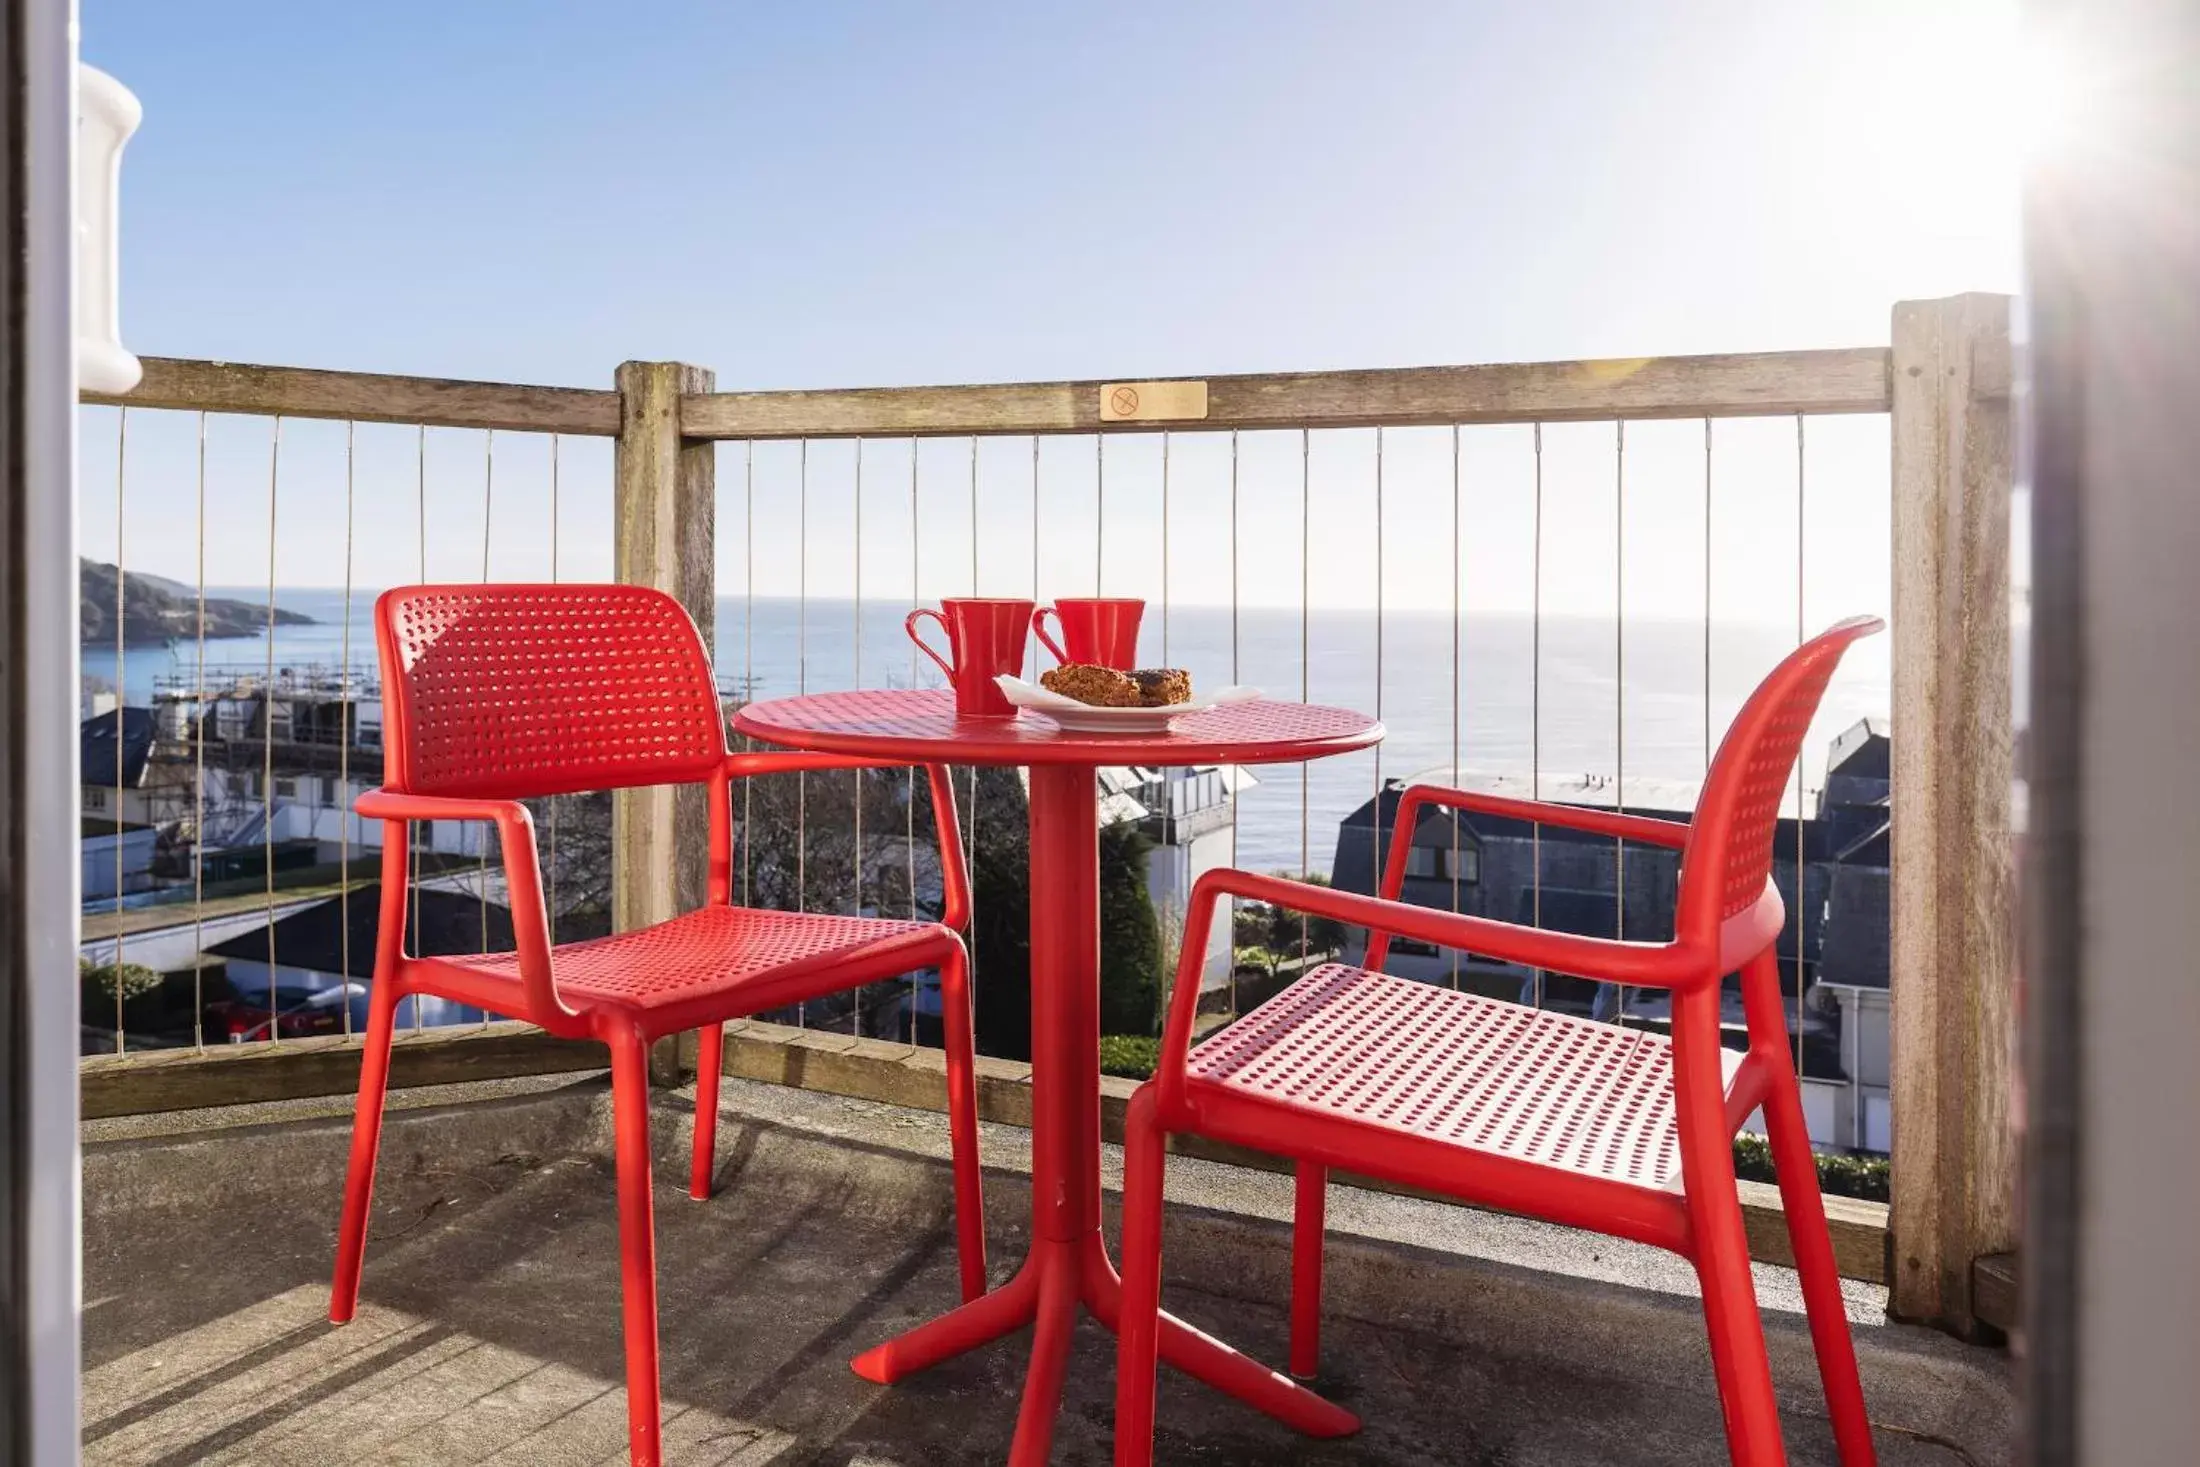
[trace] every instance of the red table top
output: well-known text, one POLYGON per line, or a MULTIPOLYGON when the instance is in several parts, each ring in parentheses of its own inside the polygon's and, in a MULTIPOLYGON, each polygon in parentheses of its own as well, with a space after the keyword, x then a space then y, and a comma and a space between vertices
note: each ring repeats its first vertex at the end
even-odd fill
POLYGON ((954 713, 952 694, 944 690, 885 690, 826 693, 751 703, 737 713, 734 726, 740 733, 792 749, 899 760, 975 765, 1169 766, 1300 762, 1369 747, 1385 737, 1380 721, 1346 709, 1263 700, 1228 705, 1178 718, 1171 729, 1159 733, 1101 734, 1065 731, 1044 715, 1026 711, 1013 719, 965 719, 954 713))

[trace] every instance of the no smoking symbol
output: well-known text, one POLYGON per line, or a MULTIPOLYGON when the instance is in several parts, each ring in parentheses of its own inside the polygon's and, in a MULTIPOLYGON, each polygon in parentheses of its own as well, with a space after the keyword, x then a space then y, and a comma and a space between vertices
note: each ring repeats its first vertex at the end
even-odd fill
POLYGON ((1119 386, 1111 393, 1110 404, 1113 411, 1120 416, 1128 416, 1136 412, 1140 403, 1140 398, 1136 389, 1128 386, 1119 386))

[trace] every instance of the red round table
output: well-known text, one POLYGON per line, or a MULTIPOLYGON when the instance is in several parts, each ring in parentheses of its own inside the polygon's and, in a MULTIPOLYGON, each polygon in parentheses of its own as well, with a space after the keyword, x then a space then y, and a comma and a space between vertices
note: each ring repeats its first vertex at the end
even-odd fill
MULTIPOLYGON (((1181 716, 1167 733, 1103 735, 1067 731, 1029 711, 1012 720, 960 718, 945 691, 899 690, 821 694, 749 704, 734 719, 739 733, 786 747, 898 761, 1029 767, 1032 1035, 1032 1245, 1026 1261, 1010 1282, 855 1359, 854 1370, 868 1379, 887 1384, 1036 1321, 1035 1338, 1010 1461, 1017 1467, 1039 1467, 1047 1458, 1077 1308, 1081 1304, 1112 1332, 1117 1326, 1121 1282, 1101 1237, 1097 768, 1300 762, 1369 747, 1385 735, 1380 722, 1347 710, 1262 700, 1181 716)), ((1355 1416, 1164 1313, 1159 1352, 1169 1363, 1311 1435, 1336 1436, 1357 1429, 1355 1416)))

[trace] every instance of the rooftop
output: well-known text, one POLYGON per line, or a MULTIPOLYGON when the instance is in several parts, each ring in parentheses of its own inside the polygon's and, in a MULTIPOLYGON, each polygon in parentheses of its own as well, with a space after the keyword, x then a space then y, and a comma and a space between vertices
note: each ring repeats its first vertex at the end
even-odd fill
POLYGON ((124 707, 81 720, 79 758, 85 784, 130 787, 140 784, 154 743, 155 722, 151 709, 124 707))
MULTIPOLYGON (((587 1074, 394 1092, 360 1317, 341 1329, 326 1324, 326 1292, 349 1117, 344 1100, 311 1100, 95 1122, 87 1125, 84 1416, 87 1463, 623 1463, 625 1424, 607 1087, 587 1074)), ((950 1306, 955 1294, 944 1122, 929 1112, 729 1078, 724 1089, 718 1197, 698 1206, 676 1185, 691 1091, 660 1092, 657 1203, 668 1462, 883 1467, 999 1462, 1012 1430, 1028 1335, 1020 1335, 889 1389, 859 1381, 845 1363, 862 1346, 950 1306)), ((1698 1464, 1721 1458, 1718 1406, 1687 1265, 1638 1246, 1433 1202, 1339 1188, 1331 1201, 1324 1386, 1366 1419, 1362 1434, 1336 1443, 1308 1443, 1222 1396, 1163 1372, 1161 1460, 1212 1463, 1698 1464)), ((1167 1299, 1172 1308, 1270 1361, 1283 1358, 1289 1179, 1214 1161, 1172 1162, 1167 1299)), ((2003 1355, 1883 1321, 1884 1291, 1852 1282, 1850 1310, 1885 1467, 1985 1467, 2010 1460, 2013 1404, 2003 1355)), ((1758 1266, 1793 1461, 1833 1462, 1791 1272, 1758 1266)), ((1080 1327, 1056 1438, 1056 1463, 1106 1463, 1112 1414, 1113 1343, 1089 1322, 1080 1327)), ((989 1122, 982 1137, 995 1278, 1021 1256, 1029 1133, 989 1122)))

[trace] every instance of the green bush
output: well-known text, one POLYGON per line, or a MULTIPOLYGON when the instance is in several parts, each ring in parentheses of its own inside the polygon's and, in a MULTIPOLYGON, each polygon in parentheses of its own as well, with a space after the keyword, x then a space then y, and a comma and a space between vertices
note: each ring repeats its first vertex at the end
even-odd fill
MULTIPOLYGON (((1233 928, 1234 962, 1237 969, 1254 971, 1270 979, 1276 977, 1284 963, 1297 961, 1301 956, 1318 957, 1339 952, 1345 945, 1346 927, 1333 919, 1305 915, 1293 908, 1252 901, 1237 902, 1233 928)), ((1329 878, 1316 873, 1281 871, 1273 873, 1285 879, 1317 887, 1329 887, 1329 878)))
POLYGON ((1146 877, 1153 844, 1135 822, 1119 822, 1102 827, 1099 837, 1100 1013, 1103 1033, 1152 1033, 1158 1026, 1163 955, 1159 923, 1146 877))
POLYGON ((163 975, 139 964, 95 964, 79 959, 79 1006, 81 1023, 99 1031, 119 1028, 131 1034, 154 1034, 181 1024, 187 1032, 190 1020, 188 1009, 181 1010, 163 975))
POLYGON ((1104 1074, 1143 1080, 1151 1076, 1158 1063, 1159 1040, 1153 1037, 1138 1035, 1108 1035, 1100 1040, 1100 1066, 1104 1074))
MULTIPOLYGON (((1862 1157, 1843 1154, 1817 1153, 1815 1157, 1821 1190, 1828 1195, 1884 1202, 1890 1199, 1890 1172, 1886 1157, 1862 1157)), ((1743 1179, 1769 1183, 1777 1181, 1766 1138, 1752 1134, 1737 1135, 1734 1145, 1736 1175, 1743 1179)))
POLYGON ((87 1000, 100 999, 112 1004, 118 996, 126 1002, 159 989, 163 983, 162 975, 152 969, 136 964, 94 964, 87 959, 80 958, 80 983, 87 1000))

